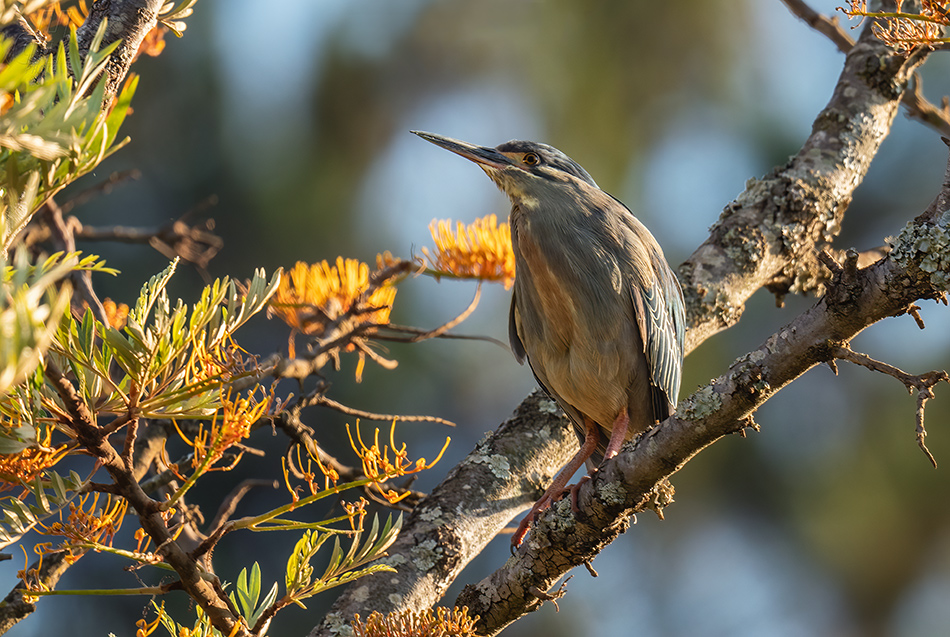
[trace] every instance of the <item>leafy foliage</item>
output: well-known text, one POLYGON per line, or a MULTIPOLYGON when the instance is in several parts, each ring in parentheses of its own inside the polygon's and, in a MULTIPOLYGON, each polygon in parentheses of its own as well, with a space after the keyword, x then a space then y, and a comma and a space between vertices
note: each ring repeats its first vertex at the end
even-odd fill
POLYGON ((249 626, 254 626, 262 616, 265 610, 273 604, 276 599, 279 587, 275 581, 267 595, 259 602, 261 587, 261 574, 259 565, 256 561, 252 567, 249 575, 246 568, 242 570, 236 583, 235 592, 230 595, 232 602, 238 605, 244 618, 249 626))
MULTIPOLYGON (((173 301, 167 290, 179 259, 145 283, 132 307, 97 301, 88 272, 117 274, 96 256, 60 251, 45 259, 22 247, 25 227, 44 226, 63 211, 52 198, 128 142, 117 137, 138 82, 132 75, 116 98, 106 99, 112 56, 121 41, 105 42, 106 24, 102 20, 87 52, 80 52, 78 30, 88 14, 86 2, 0 0, 0 23, 7 26, 26 14, 41 40, 69 31, 62 41, 46 49, 31 45, 13 55, 13 40, 0 42, 0 159, 0 385, 0 491, 10 492, 0 498, 0 548, 20 541, 29 532, 61 540, 34 544, 41 560, 22 571, 24 601, 59 594, 161 594, 184 588, 197 603, 191 629, 177 623, 158 606, 155 621, 139 623, 137 634, 150 635, 160 624, 175 636, 238 634, 242 627, 263 635, 277 611, 334 587, 393 567, 375 562, 397 537, 403 520, 374 521, 364 530, 367 500, 342 504, 345 511, 315 522, 290 519, 289 512, 349 490, 364 488, 378 501, 394 504, 410 493, 387 482, 435 464, 409 460, 405 445, 383 445, 352 442, 359 464, 344 483, 335 467, 324 465, 314 448, 296 441, 308 454, 306 471, 283 466, 291 501, 254 516, 220 523, 184 561, 170 559, 168 550, 186 525, 194 525, 185 495, 207 471, 231 469, 249 448, 243 442, 283 404, 261 377, 283 377, 278 366, 264 369, 236 343, 236 333, 278 293, 283 297, 271 307, 296 330, 321 343, 309 353, 325 357, 299 380, 348 351, 389 366, 368 344, 393 332, 413 342, 442 334, 389 325, 389 315, 398 282, 423 266, 421 260, 378 259, 376 272, 358 261, 338 259, 336 268, 297 265, 295 281, 257 271, 243 286, 225 277, 208 283, 195 302, 173 301), (235 530, 270 531, 305 530, 286 563, 285 594, 280 600, 276 583, 263 595, 259 565, 243 569, 229 595, 211 569, 210 555, 219 538, 235 530), (178 580, 138 589, 59 591, 40 569, 45 554, 62 553, 69 565, 86 553, 107 552, 178 576, 178 580), (153 465, 160 474, 146 479, 133 467, 143 425, 150 419, 170 420, 191 449, 183 461, 169 462, 164 445, 153 465), (127 512, 141 520, 134 549, 112 546, 113 538, 127 512), (223 617, 194 582, 207 586, 230 615, 223 617), (328 566, 319 576, 311 563, 322 549, 330 553, 328 566), (302 479, 310 495, 300 496, 290 474, 302 479), (71 468, 87 463, 86 478, 71 468), (68 472, 62 462, 73 458, 68 472)), ((166 28, 180 36, 197 0, 167 1, 140 52, 160 53, 166 28)))
MULTIPOLYGON (((79 270, 107 270, 94 254, 80 259, 77 254, 67 255, 59 253, 48 259, 38 267, 33 267, 29 262, 26 252, 21 250, 16 253, 13 267, 2 264, 3 276, 0 282, 0 396, 13 385, 22 382, 35 370, 43 353, 49 346, 60 318, 68 306, 70 288, 56 286, 69 273, 79 270)), ((0 440, 4 436, 0 430, 0 440)))
MULTIPOLYGON (((128 140, 116 143, 117 132, 126 115, 138 81, 133 77, 126 83, 114 105, 103 105, 105 87, 102 72, 118 42, 101 46, 106 27, 104 22, 94 38, 88 55, 83 60, 79 54, 76 31, 72 28, 68 41, 69 53, 61 42, 53 55, 37 59, 35 46, 29 46, 0 69, 0 95, 6 101, 0 115, 0 174, 5 175, 0 190, 0 249, 6 251, 32 216, 46 200, 67 185, 92 170, 128 140)), ((7 55, 13 43, 8 40, 0 40, 0 58, 7 55)))
POLYGON ((88 309, 80 320, 70 316, 60 325, 52 350, 66 360, 79 382, 79 392, 90 409, 116 414, 132 412, 135 417, 199 418, 211 415, 221 406, 220 386, 244 373, 244 362, 232 339, 234 332, 263 307, 281 279, 278 273, 268 282, 261 271, 256 272, 246 295, 240 295, 235 284, 226 278, 217 280, 206 288, 191 310, 180 300, 172 308, 165 288, 177 265, 177 260, 145 285, 122 330, 100 323, 88 309), (112 378, 113 364, 123 372, 118 379, 112 378))
POLYGON ((175 33, 176 36, 181 37, 187 25, 181 20, 193 14, 193 7, 197 2, 197 0, 181 0, 178 2, 167 2, 162 8, 159 13, 159 22, 175 33))
POLYGON ((374 517, 372 527, 365 541, 361 546, 362 529, 354 532, 349 550, 344 555, 337 532, 329 532, 318 530, 307 530, 297 543, 287 563, 286 586, 286 600, 305 608, 301 601, 316 594, 372 573, 385 571, 394 572, 394 568, 384 564, 375 564, 365 568, 360 567, 379 558, 395 540, 402 525, 402 515, 393 524, 391 516, 380 532, 378 518, 374 517), (329 563, 322 576, 313 580, 313 568, 310 563, 321 547, 331 536, 336 536, 329 563))

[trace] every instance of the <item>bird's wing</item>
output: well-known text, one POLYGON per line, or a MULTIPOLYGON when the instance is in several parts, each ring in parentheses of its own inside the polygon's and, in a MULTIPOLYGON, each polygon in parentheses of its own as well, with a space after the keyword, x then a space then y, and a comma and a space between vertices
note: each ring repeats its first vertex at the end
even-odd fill
POLYGON ((509 341, 511 349, 517 361, 523 365, 526 358, 526 352, 522 341, 518 333, 517 324, 517 310, 514 290, 512 296, 509 315, 509 341))
POLYGON ((684 349, 685 323, 685 303, 676 277, 663 255, 660 247, 646 228, 621 201, 607 194, 619 206, 622 213, 617 218, 622 229, 618 229, 618 234, 625 235, 630 244, 625 245, 629 252, 634 244, 641 249, 631 251, 646 258, 647 262, 637 263, 635 269, 641 271, 629 281, 635 318, 638 325, 651 373, 653 391, 654 416, 659 420, 664 420, 671 414, 677 403, 680 386, 684 349), (653 276, 646 274, 651 269, 653 276))
POLYGON ((669 416, 676 404, 680 387, 685 329, 684 303, 681 291, 674 274, 661 255, 652 255, 655 276, 652 285, 646 286, 634 285, 632 291, 633 300, 637 321, 644 344, 654 386, 661 391, 653 393, 655 418, 662 420, 669 416))

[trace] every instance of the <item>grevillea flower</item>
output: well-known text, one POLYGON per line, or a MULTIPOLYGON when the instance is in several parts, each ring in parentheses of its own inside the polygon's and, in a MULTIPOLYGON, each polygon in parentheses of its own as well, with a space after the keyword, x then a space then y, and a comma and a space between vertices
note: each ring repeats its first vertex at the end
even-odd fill
MULTIPOLYGON (((69 503, 69 512, 66 518, 48 525, 40 524, 36 531, 45 535, 57 535, 66 538, 68 543, 82 545, 103 543, 111 546, 112 540, 120 528, 128 506, 127 500, 107 496, 105 506, 99 507, 99 492, 82 496, 78 503, 69 503)), ((87 550, 81 547, 78 554, 69 553, 75 561, 87 550)))
POLYGON ((455 637, 475 636, 475 625, 479 616, 469 617, 467 607, 448 609, 439 606, 434 613, 430 608, 420 611, 407 610, 394 612, 384 616, 376 610, 369 616, 364 624, 357 614, 352 626, 355 637, 433 637, 447 635, 455 637))
POLYGON ((439 275, 502 282, 506 288, 510 288, 515 278, 515 260, 511 242, 510 228, 507 222, 498 223, 496 215, 489 215, 468 225, 458 222, 454 233, 450 220, 433 221, 429 227, 436 245, 434 253, 423 247, 423 253, 434 274, 439 275))
POLYGON ((322 333, 333 322, 348 314, 360 322, 380 324, 388 323, 396 288, 390 285, 373 286, 370 281, 370 273, 368 265, 357 260, 338 257, 334 266, 325 261, 311 265, 299 262, 282 278, 277 291, 270 304, 271 312, 299 332, 310 335, 322 333))

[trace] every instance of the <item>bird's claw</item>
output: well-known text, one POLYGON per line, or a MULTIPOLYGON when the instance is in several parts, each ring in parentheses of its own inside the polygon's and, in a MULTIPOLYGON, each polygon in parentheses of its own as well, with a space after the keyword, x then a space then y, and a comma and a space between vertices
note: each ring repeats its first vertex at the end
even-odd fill
POLYGON ((573 513, 577 514, 580 510, 577 503, 579 490, 582 484, 591 479, 591 475, 585 475, 575 484, 566 489, 565 492, 570 492, 571 496, 571 507, 573 513))
POLYGON ((573 513, 578 513, 579 509, 577 501, 579 489, 584 482, 590 480, 591 476, 587 475, 581 478, 576 484, 566 487, 554 497, 547 495, 542 496, 522 520, 512 537, 511 544, 511 551, 513 555, 515 550, 520 545, 527 533, 531 525, 539 514, 562 499, 569 493, 571 497, 571 508, 573 513))
POLYGON ((537 515, 549 507, 553 502, 552 498, 546 494, 536 502, 520 523, 511 540, 511 551, 513 555, 515 550, 520 545, 537 515))

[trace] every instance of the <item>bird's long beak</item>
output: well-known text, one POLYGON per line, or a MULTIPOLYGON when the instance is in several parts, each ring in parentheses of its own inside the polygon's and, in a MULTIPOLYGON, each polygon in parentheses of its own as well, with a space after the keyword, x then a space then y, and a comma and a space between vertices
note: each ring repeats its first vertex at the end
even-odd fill
POLYGON ((513 161, 507 156, 493 148, 477 146, 466 142, 435 134, 421 131, 409 131, 412 133, 432 143, 483 166, 497 169, 501 169, 514 165, 513 161))

